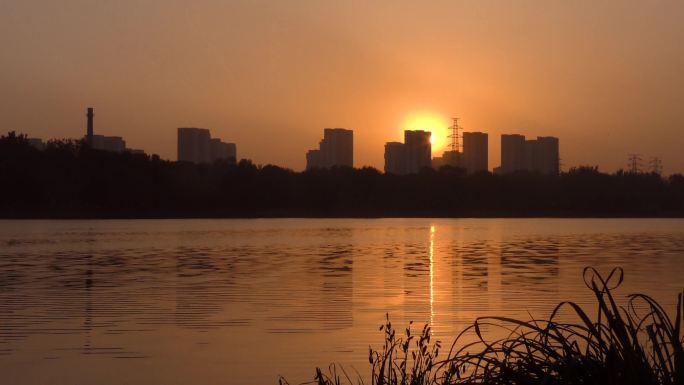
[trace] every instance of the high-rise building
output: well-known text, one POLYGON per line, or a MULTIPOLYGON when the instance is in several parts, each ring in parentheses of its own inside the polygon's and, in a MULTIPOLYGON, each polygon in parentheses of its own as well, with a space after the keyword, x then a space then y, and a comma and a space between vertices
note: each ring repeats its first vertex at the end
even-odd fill
POLYGON ((200 128, 178 128, 178 161, 183 161, 195 163, 209 163, 211 160, 211 139, 209 130, 200 128))
POLYGON ((536 162, 537 144, 539 143, 535 140, 530 140, 526 139, 525 144, 524 162, 523 166, 524 166, 523 170, 533 172, 535 172, 536 165, 537 161, 536 162))
POLYGON ((430 140, 431 134, 429 131, 417 130, 406 130, 404 133, 405 159, 405 167, 406 173, 417 173, 424 168, 431 167, 431 145, 430 140))
POLYGON ((488 134, 480 132, 463 132, 463 154, 465 167, 468 173, 472 173, 488 171, 488 134))
POLYGON ((524 136, 515 134, 513 135, 502 135, 501 140, 501 166, 498 171, 501 173, 510 173, 518 171, 526 171, 535 172, 548 175, 556 175, 560 173, 559 160, 559 139, 555 137, 539 137, 535 140, 526 140, 524 136))
POLYGON ((402 175, 406 173, 405 160, 405 144, 398 142, 389 142, 385 144, 384 158, 385 162, 384 167, 384 172, 391 174, 402 175))
POLYGON ((526 169, 525 162, 525 138, 523 135, 513 134, 503 134, 501 137, 501 166, 500 173, 510 173, 526 169))
POLYGON ((218 160, 223 160, 236 161, 236 144, 232 143, 227 143, 218 138, 211 138, 209 129, 195 128, 178 128, 178 161, 185 161, 197 164, 202 163, 212 163, 218 160))
POLYGON ((533 163, 531 169, 542 174, 551 175, 557 175, 560 173, 559 156, 559 139, 555 137, 537 137, 536 143, 534 150, 533 163))
POLYGON ((351 130, 340 128, 326 128, 324 131, 324 140, 319 144, 325 167, 342 166, 353 167, 353 131, 351 130))
POLYGON ((404 143, 396 142, 389 142, 385 144, 385 152, 384 156, 385 160, 385 172, 400 175, 417 173, 424 168, 431 167, 432 163, 431 156, 430 132, 420 130, 416 131, 406 130, 404 133, 404 143))
POLYGON ((307 169, 320 168, 327 168, 337 166, 353 167, 353 131, 348 129, 338 128, 326 128, 324 131, 324 138, 320 141, 318 150, 311 150, 306 154, 307 162, 307 169))

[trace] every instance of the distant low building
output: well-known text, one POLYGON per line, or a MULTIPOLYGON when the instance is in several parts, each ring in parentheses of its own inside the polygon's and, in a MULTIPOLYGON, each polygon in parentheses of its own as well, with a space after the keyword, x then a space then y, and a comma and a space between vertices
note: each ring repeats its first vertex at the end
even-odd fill
POLYGON ((212 138, 210 145, 210 161, 213 162, 220 160, 226 160, 234 162, 236 161, 236 145, 233 143, 228 143, 224 142, 217 138, 212 138))
POLYGON ((306 169, 308 170, 318 168, 322 165, 321 152, 320 150, 309 150, 306 154, 306 169))
POLYGON ((231 160, 231 158, 233 162, 237 162, 237 145, 234 143, 226 143, 227 147, 226 146, 227 152, 227 160, 231 160))
POLYGON ((126 148, 126 144, 122 137, 110 136, 96 135, 92 135, 92 148, 94 149, 115 152, 123 152, 126 148))
POLYGON ((442 157, 434 157, 432 161, 432 167, 437 170, 444 166, 448 166, 456 168, 464 168, 463 161, 463 155, 461 152, 453 150, 444 151, 442 157))
POLYGON ((45 143, 42 139, 38 138, 28 138, 27 140, 31 146, 39 150, 43 150, 46 148, 46 144, 45 143))
POLYGON ((125 140, 121 137, 117 136, 94 135, 94 108, 88 106, 87 111, 87 122, 85 142, 93 149, 120 153, 126 151, 132 151, 127 149, 125 140))

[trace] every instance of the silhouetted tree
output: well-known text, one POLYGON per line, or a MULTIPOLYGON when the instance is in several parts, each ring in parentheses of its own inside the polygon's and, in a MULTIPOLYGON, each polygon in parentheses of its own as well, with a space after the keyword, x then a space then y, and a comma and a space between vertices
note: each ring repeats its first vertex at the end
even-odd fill
POLYGON ((499 175, 484 172, 469 175, 462 169, 445 166, 437 170, 425 169, 416 174, 403 176, 384 174, 373 168, 336 167, 297 172, 272 165, 258 166, 247 160, 236 162, 220 161, 210 164, 165 161, 156 156, 101 151, 90 148, 83 141, 63 140, 50 141, 43 152, 33 148, 25 136, 11 132, 0 138, 0 217, 242 217, 267 216, 575 216, 684 216, 684 176, 677 174, 665 179, 654 173, 603 173, 595 166, 576 167, 558 176, 547 176, 527 172, 499 175))

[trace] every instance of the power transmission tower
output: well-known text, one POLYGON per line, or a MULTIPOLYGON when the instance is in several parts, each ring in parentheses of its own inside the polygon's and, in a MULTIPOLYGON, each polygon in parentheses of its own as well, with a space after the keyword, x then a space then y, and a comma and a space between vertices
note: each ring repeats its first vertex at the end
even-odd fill
POLYGON ((452 132, 447 138, 451 139, 450 146, 450 150, 456 152, 460 151, 460 136, 459 131, 461 127, 459 126, 458 122, 459 118, 455 117, 452 120, 452 126, 448 129, 452 132))
POLYGON ((642 159, 639 154, 629 154, 628 157, 628 168, 629 172, 635 174, 640 173, 640 171, 642 159))
POLYGON ((658 157, 652 157, 649 163, 652 174, 653 173, 660 175, 662 172, 662 168, 663 168, 661 159, 658 157))

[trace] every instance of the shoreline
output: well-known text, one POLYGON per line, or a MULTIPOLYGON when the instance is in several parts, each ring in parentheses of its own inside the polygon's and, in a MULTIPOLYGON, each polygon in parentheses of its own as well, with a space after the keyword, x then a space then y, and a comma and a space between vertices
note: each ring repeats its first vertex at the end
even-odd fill
POLYGON ((217 216, 190 215, 186 216, 170 215, 126 216, 87 216, 83 215, 57 216, 32 216, 24 215, 8 216, 0 215, 0 220, 12 221, 31 220, 247 220, 270 219, 356 219, 361 220, 366 219, 370 220, 379 219, 684 219, 684 215, 663 215, 659 216, 619 215, 560 215, 471 215, 457 216, 435 215, 388 215, 374 216, 354 215, 350 216, 344 215, 251 215, 217 216))

